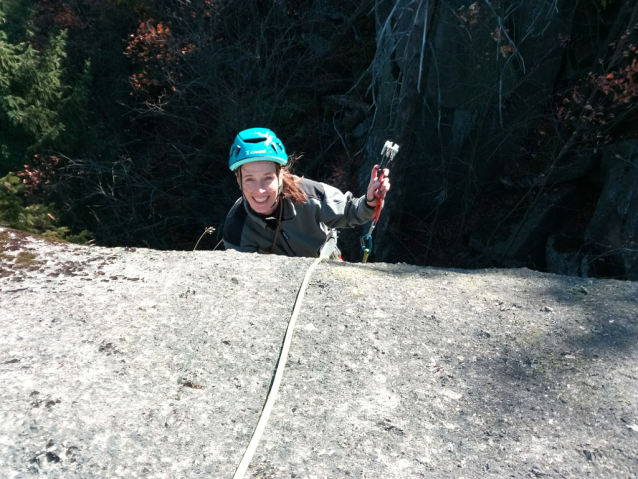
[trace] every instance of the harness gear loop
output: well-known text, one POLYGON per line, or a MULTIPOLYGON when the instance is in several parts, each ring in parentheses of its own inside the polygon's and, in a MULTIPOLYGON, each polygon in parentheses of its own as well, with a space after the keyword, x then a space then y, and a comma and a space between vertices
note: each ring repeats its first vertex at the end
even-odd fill
MULTIPOLYGON (((367 234, 360 237, 360 241, 363 252, 362 264, 368 263, 367 262, 368 257, 372 250, 372 233, 378 222, 383 206, 383 202, 381 198, 377 198, 377 203, 375 207, 370 228, 367 234)), ((393 160, 399 149, 399 145, 395 144, 387 140, 382 149, 381 154, 382 158, 377 172, 381 172, 377 180, 382 181, 384 177, 384 171, 393 160)))

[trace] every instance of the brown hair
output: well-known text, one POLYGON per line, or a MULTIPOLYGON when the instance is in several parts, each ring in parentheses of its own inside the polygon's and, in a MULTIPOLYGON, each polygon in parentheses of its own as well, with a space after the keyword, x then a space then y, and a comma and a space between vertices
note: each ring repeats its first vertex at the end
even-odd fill
POLYGON ((277 168, 281 170, 283 184, 282 197, 289 198, 293 204, 305 204, 308 197, 301 187, 300 187, 303 177, 298 177, 291 172, 291 163, 289 163, 285 166, 277 168))

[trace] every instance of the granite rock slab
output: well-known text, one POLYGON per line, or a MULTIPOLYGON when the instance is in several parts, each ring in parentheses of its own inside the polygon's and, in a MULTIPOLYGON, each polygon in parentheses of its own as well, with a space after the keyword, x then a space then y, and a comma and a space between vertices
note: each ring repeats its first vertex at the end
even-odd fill
MULTIPOLYGON (((566 277, 520 269, 464 271, 375 263, 365 265, 325 262, 315 271, 304 299, 277 403, 246 477, 255 478, 638 477, 638 283, 566 277)), ((296 294, 311 259, 221 252, 185 252, 93 247, 56 243, 0 227, 0 477, 231 478, 248 443, 266 398, 296 294)))

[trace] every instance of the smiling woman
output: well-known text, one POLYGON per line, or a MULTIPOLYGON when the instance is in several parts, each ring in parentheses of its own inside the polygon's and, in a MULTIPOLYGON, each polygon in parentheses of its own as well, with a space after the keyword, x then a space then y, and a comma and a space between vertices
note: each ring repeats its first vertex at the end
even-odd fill
POLYGON ((380 180, 377 165, 373 168, 366 195, 355 199, 350 192, 344 193, 331 186, 293 175, 289 169, 288 158, 283 144, 272 131, 264 128, 253 128, 239 132, 230 150, 229 167, 235 173, 242 195, 231 209, 227 217, 224 228, 224 241, 226 248, 247 252, 273 253, 290 256, 296 256, 341 258, 337 243, 337 228, 346 228, 365 223, 371 220, 377 201, 382 201, 390 187, 387 168, 380 180))

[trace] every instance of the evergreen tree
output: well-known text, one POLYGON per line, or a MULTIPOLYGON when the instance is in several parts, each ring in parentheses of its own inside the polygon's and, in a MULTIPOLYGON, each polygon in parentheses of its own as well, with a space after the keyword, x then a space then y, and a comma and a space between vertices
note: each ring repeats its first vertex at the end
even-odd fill
MULTIPOLYGON (((70 119, 74 117, 71 110, 77 110, 85 97, 83 85, 72 88, 66 83, 64 67, 62 63, 66 55, 66 30, 52 35, 46 50, 38 51, 28 41, 31 34, 28 28, 24 29, 25 38, 16 41, 14 31, 11 35, 4 27, 0 27, 0 175, 21 166, 34 152, 56 147, 63 139, 70 119)), ((5 18, 6 2, 0 1, 0 9, 1 25, 8 25, 15 30, 17 22, 26 20, 18 18, 5 18)))

